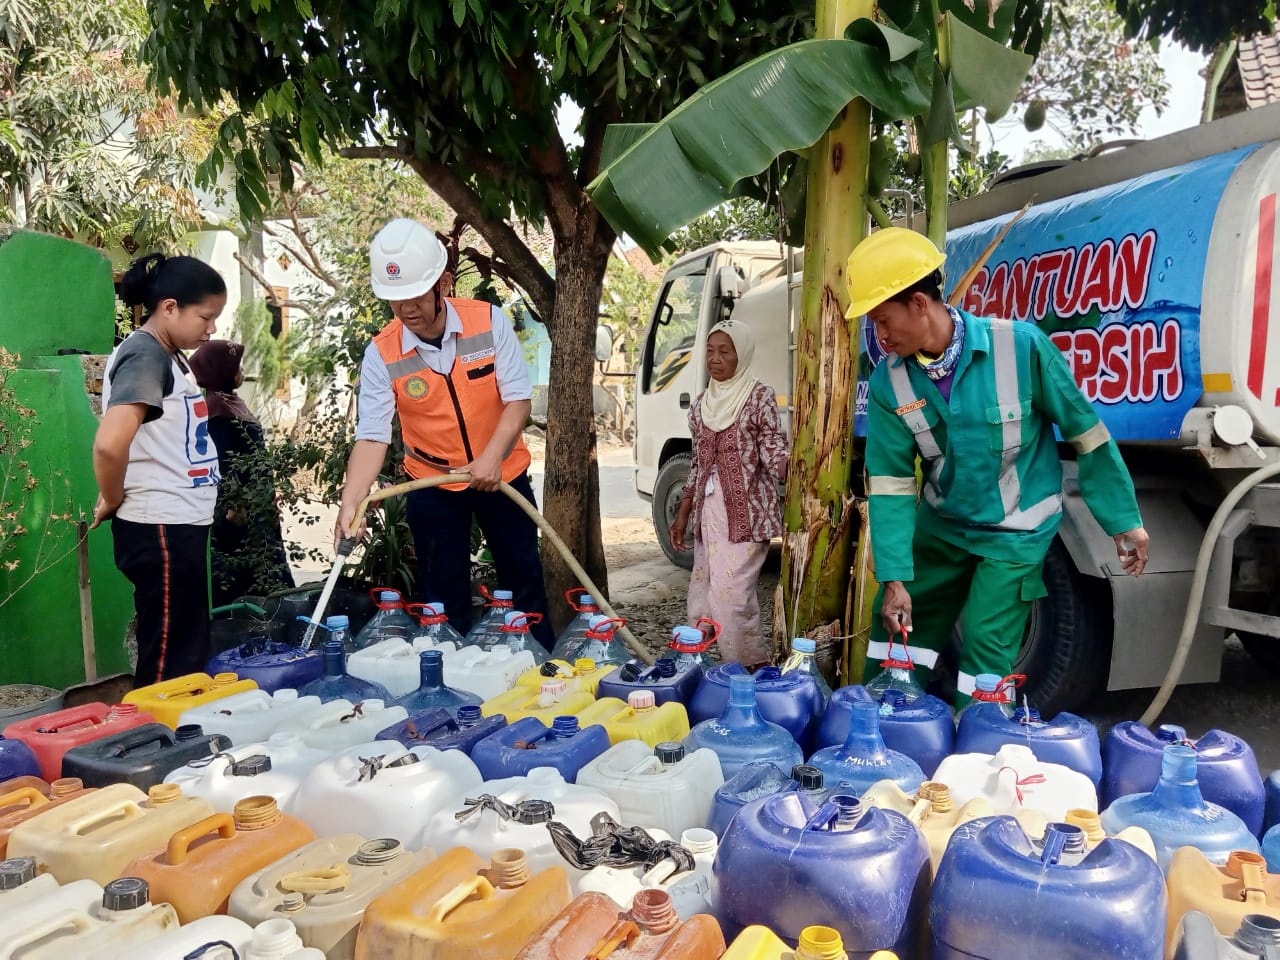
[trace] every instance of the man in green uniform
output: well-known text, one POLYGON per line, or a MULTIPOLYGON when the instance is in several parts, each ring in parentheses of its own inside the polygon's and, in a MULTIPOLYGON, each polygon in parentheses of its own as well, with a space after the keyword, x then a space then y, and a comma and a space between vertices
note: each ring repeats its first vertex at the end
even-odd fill
POLYGON ((1122 569, 1137 577, 1147 564, 1148 545, 1131 480, 1114 440, 1076 384, 1061 352, 1034 323, 977 317, 946 305, 940 294, 942 255, 927 238, 909 230, 887 227, 857 246, 848 261, 852 318, 867 314, 887 355, 870 378, 866 456, 873 555, 881 591, 867 659, 869 677, 888 654, 889 633, 909 632, 908 651, 916 667, 931 670, 955 623, 963 616, 964 639, 957 681, 957 708, 969 702, 978 674, 1010 674, 1033 602, 1046 594, 1042 579, 1043 562, 1060 523, 1062 477, 1054 425, 1076 453, 1082 497, 1101 527, 1115 539, 1122 569), (917 490, 916 459, 924 482, 917 490))

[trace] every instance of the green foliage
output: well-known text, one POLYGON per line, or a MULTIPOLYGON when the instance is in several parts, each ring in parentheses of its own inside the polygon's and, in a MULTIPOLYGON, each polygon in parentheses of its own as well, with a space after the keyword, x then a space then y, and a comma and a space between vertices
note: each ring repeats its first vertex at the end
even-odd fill
POLYGON ((653 272, 646 273, 621 257, 612 256, 606 271, 601 309, 601 320, 613 330, 614 350, 623 354, 627 369, 633 369, 638 361, 640 347, 667 263, 665 259, 653 272))
POLYGON ((1237 37, 1245 38, 1272 30, 1277 14, 1275 0, 1151 0, 1116 0, 1115 7, 1132 36, 1150 38, 1170 37, 1183 45, 1207 54, 1220 44, 1237 37))
POLYGON ((713 243, 724 241, 777 239, 780 232, 778 208, 751 197, 738 197, 730 200, 693 220, 674 235, 674 240, 679 252, 691 251, 713 243))
POLYGON ((173 101, 155 96, 146 86, 146 72, 135 56, 147 30, 142 0, 96 0, 88 5, 67 0, 8 0, 0 11, 0 221, 87 240, 99 246, 174 249, 201 220, 193 192, 195 165, 208 146, 206 126, 201 120, 177 113, 173 101))

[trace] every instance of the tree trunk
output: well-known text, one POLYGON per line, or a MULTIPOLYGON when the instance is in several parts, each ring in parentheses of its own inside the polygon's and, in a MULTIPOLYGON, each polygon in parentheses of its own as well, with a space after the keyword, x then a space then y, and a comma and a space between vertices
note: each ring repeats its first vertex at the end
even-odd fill
MULTIPOLYGON (((613 238, 612 232, 586 204, 580 214, 581 227, 570 236, 556 236, 556 292, 550 333, 552 344, 548 395, 546 460, 542 512, 598 586, 607 595, 608 587, 600 520, 600 490, 595 419, 593 412, 593 368, 595 360, 595 334, 604 275, 613 238)), ((555 629, 559 632, 572 613, 562 601, 565 591, 579 584, 555 550, 543 550, 544 576, 555 629)))
MULTIPOLYGON (((849 489, 853 465, 852 432, 858 353, 858 321, 844 319, 848 300, 845 270, 848 253, 867 233, 866 188, 869 155, 870 107, 863 99, 850 103, 837 123, 810 152, 802 310, 797 332, 796 381, 792 411, 792 453, 786 500, 782 582, 784 636, 775 636, 775 643, 785 644, 790 636, 815 635, 819 641, 823 660, 839 649, 842 630, 829 627, 844 622, 850 578, 853 536, 859 517, 849 489)), ((817 37, 840 37, 851 20, 874 15, 875 0, 818 0, 816 17, 817 37)))

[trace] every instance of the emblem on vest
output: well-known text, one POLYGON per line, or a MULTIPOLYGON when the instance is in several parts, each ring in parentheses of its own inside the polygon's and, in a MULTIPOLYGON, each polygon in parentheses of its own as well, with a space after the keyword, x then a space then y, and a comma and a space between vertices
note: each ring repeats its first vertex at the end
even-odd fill
POLYGON ((461 355, 459 359, 463 362, 467 363, 484 358, 495 356, 495 348, 490 347, 488 348, 461 355))
POLYGON ((422 377, 414 375, 410 377, 405 384, 405 392, 411 399, 419 399, 427 394, 428 388, 427 382, 422 377))
POLYGON ((901 416, 913 412, 926 406, 926 400, 922 398, 896 408, 895 413, 901 416))

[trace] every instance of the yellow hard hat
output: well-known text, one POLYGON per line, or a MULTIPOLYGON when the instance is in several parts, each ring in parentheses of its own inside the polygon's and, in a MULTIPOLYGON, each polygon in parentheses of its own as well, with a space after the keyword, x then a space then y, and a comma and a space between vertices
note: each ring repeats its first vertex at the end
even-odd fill
POLYGON ((847 319, 859 317, 938 269, 945 261, 945 257, 928 238, 914 231, 898 227, 887 227, 877 231, 856 246, 848 258, 846 273, 851 303, 846 315, 847 319))

